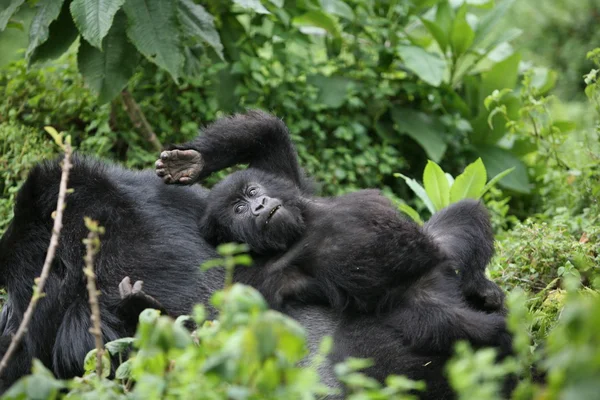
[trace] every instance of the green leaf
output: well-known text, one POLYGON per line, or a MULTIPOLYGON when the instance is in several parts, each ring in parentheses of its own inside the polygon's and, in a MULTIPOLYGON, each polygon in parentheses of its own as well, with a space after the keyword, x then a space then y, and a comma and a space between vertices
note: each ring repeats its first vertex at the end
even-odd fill
POLYGON ((531 189, 526 167, 520 159, 508 151, 499 147, 488 145, 490 146, 478 146, 477 150, 486 166, 489 175, 494 176, 499 174, 506 170, 514 167, 514 171, 510 174, 504 177, 500 183, 500 186, 522 193, 529 193, 531 189))
POLYGON ((312 75, 307 77, 307 83, 316 86, 319 90, 319 96, 317 101, 331 108, 338 108, 342 106, 348 97, 348 90, 355 84, 352 80, 344 77, 336 76, 312 75))
POLYGON ((88 43, 97 48, 102 49, 102 40, 108 33, 112 25, 115 15, 126 0, 73 0, 70 6, 71 15, 81 35, 86 39, 88 43))
MULTIPOLYGON (((88 352, 85 358, 84 363, 84 370, 86 375, 96 372, 97 349, 93 349, 88 352)), ((107 378, 111 371, 111 365, 110 358, 108 352, 104 351, 101 358, 102 366, 102 378, 107 378)))
POLYGON ((302 15, 295 17, 292 21, 293 25, 300 27, 308 27, 306 26, 322 28, 323 29, 336 38, 341 38, 341 32, 339 27, 336 21, 328 14, 321 11, 313 10, 315 11, 310 11, 302 15))
POLYGON ((132 366, 133 362, 132 360, 128 360, 119 365, 119 366, 115 372, 115 379, 122 380, 129 379, 131 376, 132 366))
POLYGON ((515 0, 503 0, 498 6, 491 9, 490 12, 483 16, 480 20, 475 31, 475 37, 473 43, 474 46, 476 46, 483 42, 487 37, 490 34, 513 4, 515 0))
POLYGON ((123 354, 130 349, 132 344, 136 339, 129 337, 125 337, 111 341, 105 344, 106 350, 112 355, 123 354))
POLYGON ((450 44, 455 58, 465 53, 473 43, 475 35, 473 30, 468 23, 466 19, 467 4, 465 2, 460 8, 454 20, 450 35, 450 44))
POLYGON ((426 19, 421 19, 422 22, 434 39, 438 44, 444 54, 448 46, 447 34, 443 30, 443 29, 434 22, 426 19))
POLYGON ((351 7, 342 0, 321 0, 320 2, 323 10, 328 13, 334 15, 350 20, 352 20, 356 17, 351 7))
POLYGON ((26 0, 0 0, 0 32, 5 29, 11 17, 16 13, 19 8, 24 2, 26 0))
POLYGON ((487 183, 481 192, 480 198, 482 196, 492 187, 499 181, 514 170, 515 168, 516 167, 512 167, 498 174, 487 183))
POLYGON ((423 225, 423 222, 421 218, 416 210, 405 203, 401 203, 398 207, 400 211, 404 212, 406 214, 412 219, 420 225, 423 225))
POLYGON ((29 44, 25 56, 28 61, 30 61, 32 55, 36 48, 48 40, 49 34, 49 27, 52 21, 56 20, 60 14, 62 5, 65 0, 46 0, 38 3, 37 6, 37 12, 31 23, 29 34, 29 44))
POLYGON ((449 205, 449 195, 450 191, 448 181, 443 171, 439 165, 429 159, 424 170, 423 176, 424 188, 429 198, 437 211, 441 210, 449 205))
POLYGON ((128 19, 127 35, 138 50, 142 54, 152 62, 169 72, 176 82, 178 78, 184 63, 182 46, 177 17, 177 7, 174 0, 162 0, 158 1, 142 0, 127 0, 123 7, 128 19))
POLYGON ((417 46, 412 46, 400 45, 397 50, 404 63, 405 67, 414 73, 425 82, 437 88, 442 82, 446 68, 446 62, 437 55, 426 51, 422 48, 417 46))
POLYGON ((447 145, 443 138, 444 127, 437 118, 424 113, 409 109, 402 109, 396 108, 391 110, 392 118, 401 133, 405 133, 418 143, 425 151, 428 157, 438 163, 442 158, 446 150, 447 145))
POLYGON ((126 16, 122 13, 118 13, 110 30, 104 39, 102 45, 104 52, 82 40, 78 53, 78 67, 86 83, 98 95, 100 104, 108 102, 117 96, 126 85, 133 74, 138 63, 138 52, 128 39, 126 33, 126 16))
POLYGON ((214 25, 214 17, 206 11, 203 6, 196 4, 190 0, 179 0, 179 19, 182 25, 183 33, 186 38, 192 38, 206 42, 216 53, 224 61, 223 50, 223 46, 221 42, 219 34, 214 25))
POLYGON ((433 214, 436 210, 432 202, 424 188, 415 180, 404 175, 399 173, 395 173, 394 176, 403 178, 407 184, 413 191, 424 203, 430 212, 433 214))
POLYGON ((452 26, 455 17, 453 8, 449 4, 448 0, 444 0, 438 3, 435 17, 435 22, 437 26, 439 26, 446 36, 449 37, 452 26))
POLYGON ((477 199, 481 196, 487 180, 487 176, 486 169, 480 157, 477 160, 466 167, 463 173, 456 177, 456 178, 450 189, 450 203, 454 203, 467 198, 477 199))
POLYGON ((34 50, 29 60, 30 64, 58 58, 68 50, 78 36, 78 32, 71 17, 67 2, 63 6, 58 18, 49 25, 49 36, 47 40, 34 50))
POLYGON ((491 94, 496 90, 501 90, 507 88, 512 89, 516 86, 518 78, 518 68, 521 57, 519 52, 514 54, 502 61, 494 65, 489 71, 482 74, 483 77, 481 85, 481 90, 482 98, 484 98, 491 94))
POLYGON ((260 1, 261 0, 233 0, 234 4, 236 4, 243 8, 252 10, 259 14, 270 14, 270 12, 264 7, 260 1))

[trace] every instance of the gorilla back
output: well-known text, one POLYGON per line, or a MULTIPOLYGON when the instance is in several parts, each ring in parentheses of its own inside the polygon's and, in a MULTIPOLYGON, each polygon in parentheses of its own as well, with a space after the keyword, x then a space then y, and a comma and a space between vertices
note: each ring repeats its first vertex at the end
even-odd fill
MULTIPOLYGON (((201 274, 199 267, 202 262, 215 256, 214 249, 205 243, 199 233, 199 220, 204 208, 206 191, 200 187, 177 187, 165 185, 150 171, 135 172, 84 157, 74 157, 68 187, 75 191, 67 196, 61 236, 46 288, 46 296, 40 301, 20 347, 0 380, 0 391, 19 377, 29 372, 32 357, 38 358, 59 377, 71 377, 81 373, 84 355, 95 346, 89 331, 90 315, 83 271, 85 247, 81 241, 88 235, 82 217, 87 216, 98 221, 105 228, 101 248, 95 263, 98 285, 101 290, 100 302, 104 340, 108 341, 133 334, 134 325, 125 323, 117 314, 119 299, 118 285, 124 275, 143 280, 145 291, 159 300, 170 315, 188 314, 193 304, 206 301, 212 292, 223 284, 222 272, 216 268, 201 274)), ((60 162, 54 161, 35 166, 18 194, 12 222, 0 241, 0 285, 7 289, 8 299, 0 317, 0 357, 4 354, 30 300, 34 279, 40 275, 52 230, 52 213, 56 206, 61 171, 60 162)))

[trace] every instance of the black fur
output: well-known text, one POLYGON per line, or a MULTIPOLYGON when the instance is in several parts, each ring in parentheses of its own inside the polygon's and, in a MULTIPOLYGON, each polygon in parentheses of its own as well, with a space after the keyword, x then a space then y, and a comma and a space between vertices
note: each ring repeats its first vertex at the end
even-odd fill
MULTIPOLYGON (((377 363, 368 373, 381 380, 391 373, 427 380, 429 387, 426 397, 435 399, 452 395, 442 373, 442 368, 457 340, 467 340, 476 346, 497 346, 503 356, 511 352, 511 339, 506 330, 501 297, 487 301, 487 297, 501 293, 500 289, 485 277, 484 270, 493 253, 493 238, 487 213, 479 202, 467 200, 458 203, 435 215, 423 228, 401 216, 377 190, 365 190, 333 198, 315 197, 307 190, 287 130, 278 119, 263 113, 253 112, 228 119, 233 129, 220 131, 214 137, 211 131, 176 149, 197 151, 203 160, 202 169, 212 172, 219 169, 209 161, 212 147, 219 141, 246 144, 248 153, 261 156, 251 160, 248 170, 235 172, 214 187, 208 196, 208 204, 202 225, 205 239, 214 244, 231 241, 245 242, 251 247, 256 267, 236 269, 236 280, 256 286, 274 307, 283 307, 292 300, 308 304, 326 304, 341 313, 334 337, 335 347, 334 358, 337 362, 348 356, 374 357, 377 363), (245 120, 252 129, 241 129, 245 120)), ((167 156, 159 169, 170 167, 167 156)), ((200 172, 198 180, 209 173, 200 172)))

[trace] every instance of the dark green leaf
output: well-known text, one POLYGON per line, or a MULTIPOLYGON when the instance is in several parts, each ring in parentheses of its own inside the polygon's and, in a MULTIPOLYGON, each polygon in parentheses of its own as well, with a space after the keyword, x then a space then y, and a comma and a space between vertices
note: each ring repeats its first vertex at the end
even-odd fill
POLYGON ((0 32, 5 29, 10 19, 24 2, 26 0, 0 0, 0 32))
POLYGON ((490 176, 494 176, 499 174, 506 170, 515 167, 514 171, 505 177, 500 181, 500 185, 506 188, 523 193, 529 193, 531 189, 526 167, 521 160, 506 150, 495 146, 481 146, 477 148, 490 176))
POLYGON ((425 151, 428 157, 435 162, 439 162, 442 158, 445 152, 447 145, 443 138, 444 127, 437 118, 431 116, 424 113, 409 109, 397 109, 392 109, 392 117, 397 126, 399 131, 408 135, 420 145, 425 151))
POLYGON ((93 47, 85 41, 81 42, 78 54, 78 66, 87 84, 99 97, 99 102, 104 103, 110 101, 119 94, 133 74, 138 63, 138 52, 128 39, 126 33, 126 19, 124 13, 118 13, 111 28, 102 43, 103 51, 93 47))
POLYGON ((223 52, 223 47, 218 33, 214 25, 214 18, 201 5, 197 4, 190 0, 179 0, 179 19, 182 25, 184 35, 186 39, 191 38, 204 41, 211 47, 222 60, 224 59, 223 52))
POLYGON ((113 23, 114 16, 126 0, 73 0, 70 6, 70 10, 74 21, 82 36, 86 39, 89 44, 100 49, 102 48, 102 40, 107 34, 113 23))
POLYGON ((492 187, 503 178, 510 173, 516 168, 512 167, 498 174, 487 183, 481 192, 480 196, 482 196, 492 187))
POLYGON ((60 57, 65 52, 66 52, 78 36, 78 32, 71 17, 67 2, 63 6, 58 18, 49 25, 49 35, 48 39, 34 50, 29 60, 30 63, 40 62, 60 57))
POLYGON ((398 52, 402 59, 406 68, 414 73, 425 82, 433 86, 438 87, 442 82, 446 68, 446 64, 445 61, 435 54, 429 53, 422 48, 417 46, 403 46, 398 46, 398 52))
POLYGON ((26 53, 26 57, 29 61, 35 49, 48 40, 49 34, 49 27, 52 21, 56 20, 60 14, 62 5, 65 0, 46 0, 38 3, 37 6, 37 12, 30 26, 29 39, 29 44, 26 53))
POLYGON ((139 52, 151 61, 170 73, 176 82, 183 66, 184 60, 177 16, 177 6, 174 0, 151 1, 147 0, 127 0, 123 7, 128 19, 127 34, 139 52))
POLYGON ((318 101, 327 106, 333 108, 339 108, 345 101, 348 95, 348 90, 354 83, 353 81, 347 78, 336 76, 314 75, 307 77, 307 82, 319 88, 319 94, 318 101))

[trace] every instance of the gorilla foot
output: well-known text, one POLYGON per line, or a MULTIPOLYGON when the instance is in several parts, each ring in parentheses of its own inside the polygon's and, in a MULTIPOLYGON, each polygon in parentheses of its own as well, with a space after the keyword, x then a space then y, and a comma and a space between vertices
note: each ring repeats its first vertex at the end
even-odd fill
POLYGON ((204 166, 204 162, 200 153, 192 149, 184 150, 176 150, 164 151, 160 154, 160 159, 155 162, 156 174, 163 179, 165 183, 170 184, 175 183, 188 185, 196 182, 204 166))

